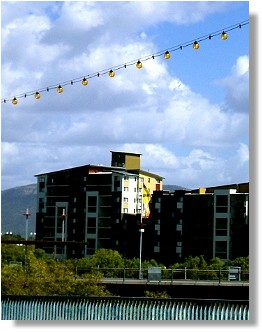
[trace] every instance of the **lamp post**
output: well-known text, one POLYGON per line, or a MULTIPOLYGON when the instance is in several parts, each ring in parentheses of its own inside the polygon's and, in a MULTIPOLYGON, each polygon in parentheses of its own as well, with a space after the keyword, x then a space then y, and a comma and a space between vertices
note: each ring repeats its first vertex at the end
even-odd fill
MULTIPOLYGON (((65 240, 65 221, 67 214, 66 216, 65 209, 63 209, 62 216, 62 242, 66 241, 65 240)), ((65 248, 63 244, 63 250, 62 248, 63 256, 65 252, 65 248)))
POLYGON ((144 231, 143 224, 143 192, 142 190, 141 205, 141 215, 139 229, 140 235, 140 239, 139 256, 139 279, 143 279, 142 266, 142 236, 144 231))
POLYGON ((139 258, 139 279, 143 279, 142 266, 142 235, 144 231, 143 227, 142 229, 143 225, 141 222, 141 228, 139 229, 140 235, 140 243, 139 258))
POLYGON ((64 242, 65 238, 65 217, 66 219, 65 209, 63 209, 62 218, 62 242, 64 242))
POLYGON ((25 240, 28 240, 28 219, 31 214, 30 212, 29 214, 29 209, 27 208, 25 213, 23 215, 25 216, 26 220, 26 227, 25 236, 25 240))

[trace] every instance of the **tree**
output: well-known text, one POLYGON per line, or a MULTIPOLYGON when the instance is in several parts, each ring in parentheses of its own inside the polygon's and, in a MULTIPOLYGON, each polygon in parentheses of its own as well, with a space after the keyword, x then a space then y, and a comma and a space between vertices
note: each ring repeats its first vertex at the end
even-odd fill
POLYGON ((24 266, 14 265, 9 265, 5 264, 2 269, 1 285, 2 294, 25 295, 76 295, 99 296, 109 295, 105 287, 99 284, 99 280, 102 276, 98 274, 88 274, 76 281, 74 269, 70 268, 66 261, 59 261, 53 258, 47 259, 45 255, 38 251, 28 250, 26 257, 26 262, 24 266))
POLYGON ((76 278, 71 288, 71 292, 67 295, 71 295, 92 296, 112 296, 112 295, 106 288, 106 286, 99 284, 100 279, 101 281, 102 275, 99 273, 86 273, 80 277, 76 278))
POLYGON ((118 251, 110 249, 98 249, 95 253, 91 258, 89 262, 90 263, 90 267, 99 269, 103 274, 104 276, 109 277, 117 277, 118 274, 120 270, 122 271, 124 267, 124 260, 118 251))
POLYGON ((9 264, 9 262, 13 261, 22 262, 24 265, 25 259, 25 253, 26 249, 24 245, 22 246, 14 244, 7 244, 3 243, 1 246, 1 263, 3 267, 3 264, 9 264))

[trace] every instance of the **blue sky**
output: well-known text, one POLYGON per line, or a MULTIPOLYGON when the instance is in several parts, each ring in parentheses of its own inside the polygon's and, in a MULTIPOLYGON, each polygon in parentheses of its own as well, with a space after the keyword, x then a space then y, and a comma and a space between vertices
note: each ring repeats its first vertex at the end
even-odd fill
POLYGON ((171 58, 167 61, 163 56, 143 62, 143 68, 139 70, 134 65, 118 70, 114 79, 104 75, 90 79, 87 87, 78 82, 64 86, 64 92, 59 94, 54 90, 42 92, 39 101, 32 96, 18 98, 18 105, 11 104, 10 98, 65 82, 149 56, 239 23, 249 19, 249 1, 201 1, 139 2, 131 1, 59 2, 1 1, 2 37, 1 100, 7 99, 7 103, 1 103, 2 167, 1 190, 35 182, 35 174, 87 164, 99 164, 110 165, 111 151, 123 151, 141 154, 141 168, 163 176, 165 184, 174 184, 190 188, 245 182, 249 180, 249 25, 228 32, 229 36, 226 41, 217 36, 201 42, 199 50, 193 50, 192 46, 171 53, 171 58))

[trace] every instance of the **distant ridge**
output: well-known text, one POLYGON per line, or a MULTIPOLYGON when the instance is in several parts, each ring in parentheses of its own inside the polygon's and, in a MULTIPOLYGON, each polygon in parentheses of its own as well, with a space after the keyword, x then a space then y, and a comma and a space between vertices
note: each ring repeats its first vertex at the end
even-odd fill
POLYGON ((189 191, 192 190, 181 186, 175 185, 163 185, 163 190, 166 190, 172 192, 176 190, 185 190, 189 191))
POLYGON ((28 234, 35 231, 36 198, 37 190, 37 184, 30 184, 28 185, 16 187, 1 191, 1 233, 4 234, 7 232, 11 232, 14 234, 18 234, 25 238, 25 217, 23 214, 26 210, 28 208, 31 215, 28 220, 28 234))
MULTIPOLYGON (((23 214, 26 210, 28 208, 31 215, 28 220, 28 234, 35 232, 36 212, 36 205, 37 187, 37 183, 12 188, 1 191, 1 233, 4 234, 7 232, 11 232, 14 234, 18 234, 25 238, 25 217, 23 214)), ((172 192, 175 190, 190 190, 181 186, 173 185, 163 185, 163 189, 172 192)))

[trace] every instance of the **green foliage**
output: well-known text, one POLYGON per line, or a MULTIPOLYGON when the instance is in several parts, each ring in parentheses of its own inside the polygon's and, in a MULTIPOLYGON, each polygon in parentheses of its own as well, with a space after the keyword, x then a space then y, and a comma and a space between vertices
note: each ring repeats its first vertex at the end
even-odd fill
POLYGON ((122 271, 124 267, 124 260, 120 253, 115 250, 109 249, 100 249, 95 252, 95 253, 91 258, 89 262, 90 265, 93 269, 96 268, 103 273, 104 277, 116 277, 117 269, 120 269, 117 271, 122 272, 122 271), (112 269, 111 271, 109 270, 112 269))
POLYGON ((249 257, 239 257, 235 259, 232 261, 230 261, 226 264, 229 266, 237 266, 241 267, 241 270, 249 270, 249 257))
MULTIPOLYGON (((3 243, 1 251, 1 290, 2 294, 24 295, 72 295, 95 296, 107 296, 112 295, 100 282, 101 278, 105 277, 132 278, 138 278, 139 258, 128 259, 121 256, 117 251, 109 249, 98 249, 93 256, 79 259, 70 259, 60 261, 54 258, 49 258, 42 249, 37 249, 33 246, 18 246, 15 244, 7 244, 3 243)), ((153 259, 142 262, 143 275, 146 279, 148 267, 161 267, 161 279, 184 279, 186 274, 187 279, 227 280, 229 266, 237 266, 241 267, 241 280, 248 280, 249 261, 249 257, 240 257, 231 261, 225 262, 218 258, 212 258, 208 264, 202 255, 194 257, 190 256, 182 263, 175 263, 167 268, 153 259)), ((147 297, 168 297, 168 294, 145 291, 147 297)))
POLYGON ((27 293, 26 288, 25 290, 26 282, 26 274, 24 273, 24 269, 22 266, 16 265, 3 265, 1 269, 1 294, 20 295, 26 295, 27 293))
POLYGON ((161 292, 154 292, 146 290, 144 293, 145 298, 146 297, 155 298, 163 298, 161 299, 167 298, 171 298, 171 296, 166 292, 165 291, 161 292))
POLYGON ((107 290, 105 286, 104 286, 98 283, 102 277, 103 276, 99 273, 87 273, 83 275, 82 274, 81 278, 77 278, 73 284, 70 295, 92 296, 112 296, 112 294, 107 290))
POLYGON ((239 257, 234 260, 230 261, 227 262, 227 266, 237 266, 241 268, 241 280, 244 281, 249 280, 249 257, 239 257))
POLYGON ((124 266, 124 261, 120 253, 115 250, 109 249, 98 249, 95 253, 90 260, 90 263, 92 267, 98 266, 101 268, 123 268, 124 266))
POLYGON ((28 250, 26 253, 25 262, 24 266, 4 264, 1 270, 1 290, 2 294, 24 295, 75 295, 98 296, 106 296, 111 295, 104 286, 100 285, 99 282, 101 275, 97 274, 85 274, 80 280, 76 280, 75 275, 75 271, 71 264, 66 261, 58 261, 55 259, 49 259, 40 251, 28 250))
POLYGON ((25 259, 25 246, 19 246, 15 244, 7 244, 3 243, 1 246, 1 264, 3 267, 3 264, 7 264, 11 261, 16 261, 24 263, 25 259))

